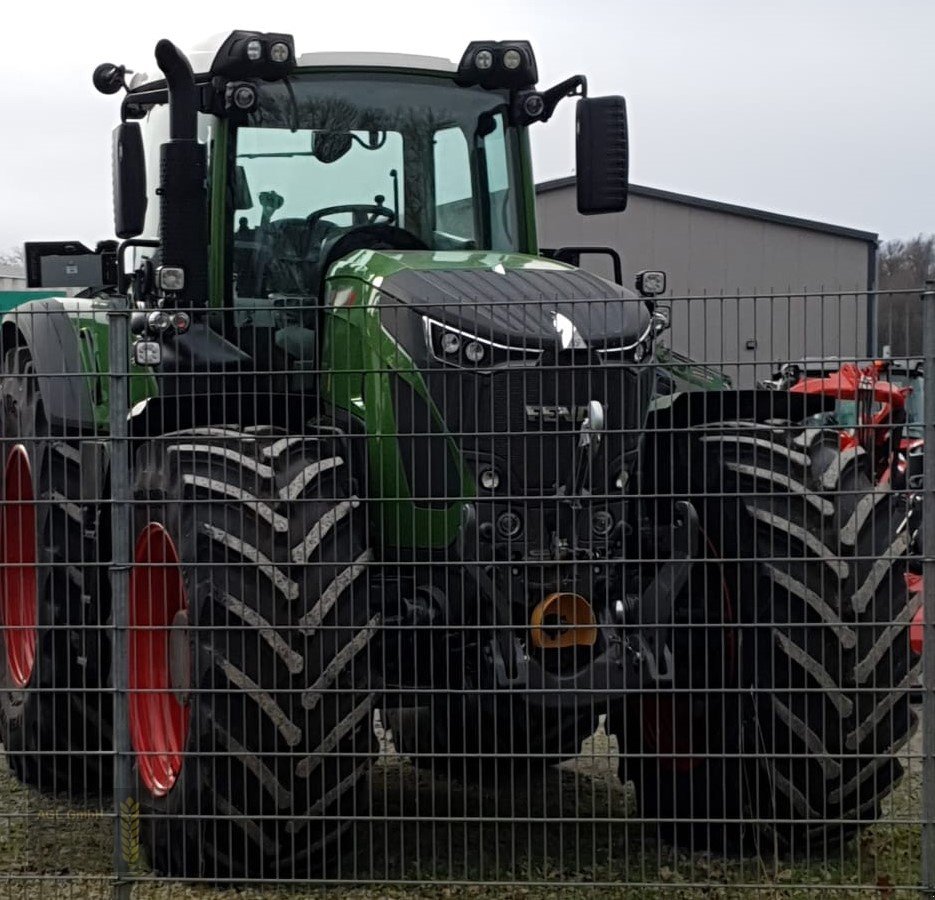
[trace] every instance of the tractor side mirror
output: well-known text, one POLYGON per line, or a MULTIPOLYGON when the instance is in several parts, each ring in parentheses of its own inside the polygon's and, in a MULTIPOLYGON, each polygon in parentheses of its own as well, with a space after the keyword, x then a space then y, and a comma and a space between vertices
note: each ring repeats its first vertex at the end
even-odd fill
POLYGON ((620 95, 594 98, 583 98, 578 101, 576 113, 576 158, 578 211, 585 215, 620 212, 626 208, 628 192, 628 136, 626 102, 620 95))
POLYGON ((141 129, 138 122, 125 122, 117 126, 113 133, 113 190, 115 233, 121 239, 134 238, 143 232, 147 205, 145 161, 141 129))

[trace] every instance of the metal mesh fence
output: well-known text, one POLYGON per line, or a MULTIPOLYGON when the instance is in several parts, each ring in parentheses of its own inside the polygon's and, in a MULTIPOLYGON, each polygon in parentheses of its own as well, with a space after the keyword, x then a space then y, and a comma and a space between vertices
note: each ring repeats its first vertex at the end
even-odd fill
POLYGON ((935 420, 935 394, 925 379, 935 361, 935 295, 921 288, 895 298, 924 308, 921 358, 906 354, 916 338, 888 295, 812 293, 642 299, 608 284, 581 273, 542 285, 535 271, 491 270, 469 283, 456 268, 375 287, 334 282, 323 306, 285 295, 224 310, 173 310, 153 316, 113 297, 35 301, 5 319, 2 336, 3 491, 0 546, 0 730, 7 765, 0 777, 0 891, 14 896, 171 895, 180 890, 307 893, 326 886, 338 895, 597 892, 798 894, 935 890, 935 670, 921 648, 935 614, 935 536, 921 526, 934 496, 922 449, 935 420))

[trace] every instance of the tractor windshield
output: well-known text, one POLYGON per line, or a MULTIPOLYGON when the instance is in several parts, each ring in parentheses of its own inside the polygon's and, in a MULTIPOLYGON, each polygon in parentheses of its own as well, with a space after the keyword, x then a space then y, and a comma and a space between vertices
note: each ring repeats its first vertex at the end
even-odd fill
POLYGON ((522 249, 517 135, 505 120, 505 96, 496 92, 456 86, 452 80, 439 77, 367 73, 299 75, 290 81, 262 85, 257 109, 232 131, 234 147, 228 194, 232 202, 234 296, 260 299, 276 293, 317 297, 334 253, 354 246, 411 249, 516 251, 522 249))

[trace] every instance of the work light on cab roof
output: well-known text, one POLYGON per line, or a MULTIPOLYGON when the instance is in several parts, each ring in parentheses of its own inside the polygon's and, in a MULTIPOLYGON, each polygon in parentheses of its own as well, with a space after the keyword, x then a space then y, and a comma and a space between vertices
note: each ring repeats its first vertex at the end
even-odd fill
POLYGON ((286 34, 233 31, 218 49, 211 66, 211 75, 229 78, 261 78, 267 80, 282 78, 297 67, 293 36, 286 34))
POLYGON ((468 85, 477 84, 487 89, 502 88, 524 88, 534 86, 538 80, 537 66, 531 44, 527 41, 496 42, 492 41, 474 41, 469 44, 463 55, 458 67, 458 79, 461 84, 468 85))

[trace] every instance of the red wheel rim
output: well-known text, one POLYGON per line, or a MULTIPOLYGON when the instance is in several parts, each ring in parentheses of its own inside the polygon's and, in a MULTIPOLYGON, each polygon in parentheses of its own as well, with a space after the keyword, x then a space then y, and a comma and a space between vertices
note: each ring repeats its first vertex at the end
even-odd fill
POLYGON ((186 611, 188 604, 176 546, 162 524, 152 522, 143 529, 136 543, 134 565, 131 577, 129 655, 129 725, 141 780, 154 797, 164 796, 171 790, 181 772, 184 749, 189 729, 190 708, 177 697, 173 687, 169 648, 171 627, 177 615, 186 611))
POLYGON ((14 685, 21 688, 29 683, 35 665, 37 641, 37 581, 36 514, 30 462, 25 447, 18 443, 10 450, 5 469, 5 499, 2 518, 2 603, 2 621, 8 673, 14 685))

